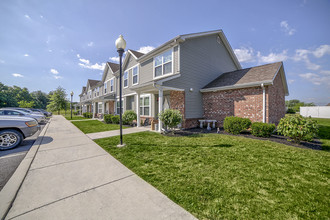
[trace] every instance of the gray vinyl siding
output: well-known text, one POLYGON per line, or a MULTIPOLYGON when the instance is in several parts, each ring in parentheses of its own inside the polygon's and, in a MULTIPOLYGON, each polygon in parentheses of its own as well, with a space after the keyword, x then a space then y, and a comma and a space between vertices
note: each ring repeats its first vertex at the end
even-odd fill
POLYGON ((133 56, 128 53, 127 55, 129 56, 128 60, 124 67, 123 66, 123 71, 124 71, 138 64, 139 63, 135 60, 133 56))
MULTIPOLYGON (((152 81, 154 77, 153 76, 154 73, 153 58, 151 58, 146 61, 142 63, 141 63, 140 67, 139 84, 143 84, 152 81)), ((177 73, 178 71, 178 46, 177 46, 173 48, 173 53, 172 62, 174 63, 173 66, 173 73, 177 73)), ((166 50, 161 53, 159 53, 159 55, 166 51, 166 50)))
POLYGON ((217 35, 212 35, 204 37, 190 39, 183 42, 180 46, 180 69, 181 77, 164 83, 165 86, 173 87, 183 89, 185 90, 185 118, 199 118, 203 117, 203 108, 202 95, 200 89, 223 73, 225 72, 232 71, 237 69, 230 55, 224 45, 217 42, 217 35), (188 91, 193 87, 193 92, 188 91))

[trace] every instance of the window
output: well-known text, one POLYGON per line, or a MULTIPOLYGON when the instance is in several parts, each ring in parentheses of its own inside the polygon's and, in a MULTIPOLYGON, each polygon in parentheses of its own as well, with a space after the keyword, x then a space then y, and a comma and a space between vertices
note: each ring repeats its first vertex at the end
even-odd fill
POLYGON ((172 50, 170 50, 154 58, 154 77, 160 77, 160 76, 172 73, 172 50))
POLYGON ((104 85, 104 92, 106 95, 107 91, 107 82, 105 82, 104 85))
POLYGON ((98 113, 102 113, 102 103, 99 103, 98 106, 98 113))
POLYGON ((126 72, 128 71, 124 72, 124 88, 127 87, 128 87, 128 72, 126 72))
POLYGON ((100 94, 99 90, 100 92, 100 87, 98 87, 97 90, 97 96, 101 95, 100 94))
POLYGON ((114 79, 111 79, 110 82, 110 92, 113 92, 114 90, 114 79))
POLYGON ((140 97, 140 115, 146 116, 150 116, 150 97, 149 95, 147 96, 140 97))
POLYGON ((91 98, 92 94, 90 89, 89 94, 89 98, 91 98))
POLYGON ((133 77, 132 82, 133 85, 138 84, 138 66, 136 66, 135 68, 134 66, 132 73, 132 79, 133 77))
MULTIPOLYGON (((116 113, 119 114, 120 114, 120 103, 118 99, 116 102, 116 113)), ((122 105, 122 114, 123 112, 123 106, 124 108, 123 104, 123 100, 121 101, 122 105)))

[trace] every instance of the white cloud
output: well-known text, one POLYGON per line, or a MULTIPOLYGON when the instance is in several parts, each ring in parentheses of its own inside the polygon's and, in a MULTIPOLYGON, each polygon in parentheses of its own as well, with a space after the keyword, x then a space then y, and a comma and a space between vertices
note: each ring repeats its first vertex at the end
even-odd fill
POLYGON ((54 51, 50 49, 47 51, 51 52, 54 51))
POLYGON ((310 60, 308 56, 308 54, 312 53, 314 52, 304 49, 297 49, 296 52, 295 56, 292 59, 295 61, 301 61, 305 62, 307 68, 311 70, 317 70, 321 68, 321 66, 313 63, 310 60))
POLYGON ((288 83, 291 84, 296 81, 292 79, 288 79, 288 83))
POLYGON ((109 57, 109 61, 110 60, 114 62, 119 63, 119 57, 109 57))
POLYGON ((16 73, 11 74, 15 77, 24 77, 22 74, 16 73))
POLYGON ((28 57, 30 55, 28 54, 24 54, 25 57, 28 57))
POLYGON ((315 85, 319 85, 323 84, 329 88, 330 88, 330 76, 321 76, 317 74, 313 73, 307 73, 303 74, 299 74, 300 77, 304 79, 309 81, 315 85))
POLYGON ((25 13, 24 17, 30 20, 31 20, 30 16, 26 14, 25 13))
POLYGON ((283 30, 286 34, 291 36, 292 35, 296 32, 296 30, 289 26, 288 22, 286 21, 281 21, 280 25, 282 29, 282 32, 283 30))
POLYGON ((285 50, 280 53, 271 53, 265 56, 262 56, 260 52, 257 53, 257 55, 259 63, 271 63, 275 62, 284 61, 288 58, 287 54, 287 50, 285 50))
POLYGON ((152 46, 142 46, 144 47, 140 47, 138 51, 139 52, 146 54, 147 53, 153 50, 154 49, 156 48, 152 46))
POLYGON ((2 64, 6 62, 4 60, 0 60, 0 64, 1 62, 2 64))
POLYGON ((326 75, 330 75, 330 70, 324 70, 320 71, 321 74, 326 75))
POLYGON ((105 64, 105 63, 98 64, 100 63, 91 64, 89 60, 81 58, 79 54, 77 54, 77 58, 78 56, 80 63, 79 61, 78 65, 84 68, 92 69, 97 70, 104 70, 105 64))
POLYGON ((87 44, 88 47, 92 47, 94 44, 94 42, 90 42, 87 44))
POLYGON ((321 45, 320 47, 316 49, 312 52, 315 57, 320 58, 323 56, 327 54, 329 55, 330 53, 330 45, 321 45))
POLYGON ((249 48, 242 47, 239 49, 234 49, 234 53, 235 53, 240 63, 241 62, 253 62, 255 61, 254 52, 252 48, 251 47, 249 48))
POLYGON ((39 15, 41 16, 39 17, 43 19, 45 17, 43 15, 39 15))
POLYGON ((55 69, 51 69, 50 72, 55 75, 59 74, 59 72, 55 69))
POLYGON ((63 77, 62 76, 54 75, 53 77, 56 79, 62 79, 63 77))

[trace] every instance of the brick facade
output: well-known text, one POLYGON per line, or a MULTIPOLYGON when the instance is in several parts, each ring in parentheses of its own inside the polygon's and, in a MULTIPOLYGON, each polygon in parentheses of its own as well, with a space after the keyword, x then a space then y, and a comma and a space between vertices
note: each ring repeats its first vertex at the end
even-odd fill
MULTIPOLYGON (((251 88, 246 88, 203 93, 203 97, 204 119, 209 119, 216 120, 220 123, 216 126, 222 126, 225 117, 230 116, 236 116, 244 118, 248 118, 253 122, 262 122, 263 118, 263 91, 261 87, 255 87, 251 88)), ((266 95, 266 122, 277 124, 281 118, 285 116, 285 96, 280 74, 278 74, 273 83, 275 84, 265 87, 266 95)))

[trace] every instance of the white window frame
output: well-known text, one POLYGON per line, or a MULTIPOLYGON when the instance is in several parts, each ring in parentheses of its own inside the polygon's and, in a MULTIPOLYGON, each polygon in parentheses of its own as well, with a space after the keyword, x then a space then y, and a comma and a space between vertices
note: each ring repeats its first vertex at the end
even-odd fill
MULTIPOLYGON (((115 103, 115 112, 118 116, 119 112, 118 109, 121 107, 116 105, 118 104, 116 103, 119 103, 119 98, 118 98, 115 103)), ((124 106, 124 100, 122 97, 122 112, 123 114, 124 106)))
POLYGON ((174 72, 174 49, 172 48, 170 49, 165 51, 158 55, 153 57, 153 79, 157 79, 165 77, 169 75, 172 75, 174 72), (163 72, 164 68, 163 70, 165 64, 170 63, 168 62, 172 62, 171 66, 172 70, 172 72, 170 73, 164 74, 163 72), (164 62, 164 58, 163 54, 168 53, 166 52, 171 51, 172 57, 171 61, 169 61, 165 63, 164 62), (155 68, 161 66, 162 66, 162 75, 156 77, 155 74, 155 68), (156 66, 155 63, 155 59, 160 56, 162 56, 162 64, 156 66))
POLYGON ((97 87, 97 91, 96 89, 97 93, 97 96, 100 96, 100 87, 97 87))
POLYGON ((127 71, 124 71, 123 78, 123 88, 128 88, 128 85, 129 81, 128 83, 129 74, 129 70, 125 70, 127 71), (127 82, 127 86, 125 86, 125 75, 127 72, 127 79, 126 77, 127 82))
POLYGON ((89 90, 89 93, 88 98, 91 99, 92 97, 92 90, 89 90))
POLYGON ((114 78, 112 78, 108 81, 110 81, 110 93, 115 91, 115 89, 114 78), (111 81, 112 83, 112 90, 111 87, 111 81))
POLYGON ((140 98, 139 103, 142 98, 142 105, 140 102, 140 116, 145 116, 150 117, 151 113, 151 95, 149 94, 145 95, 141 95, 140 98), (147 97, 149 97, 149 105, 147 106, 144 105, 144 99, 147 97), (147 115, 144 114, 144 109, 145 107, 149 107, 149 114, 147 115), (142 112, 141 110, 142 107, 142 112))
POLYGON ((132 70, 132 85, 138 85, 139 83, 139 69, 140 69, 138 64, 136 65, 131 68, 132 70), (137 82, 135 84, 134 81, 134 71, 135 67, 137 70, 137 75, 136 73, 137 78, 137 82))
POLYGON ((98 105, 98 113, 102 113, 103 112, 103 108, 102 110, 103 106, 102 102, 99 102, 98 105), (101 106, 101 107, 100 108, 100 106, 101 106))
POLYGON ((108 81, 104 82, 104 94, 107 94, 107 82, 108 81))

